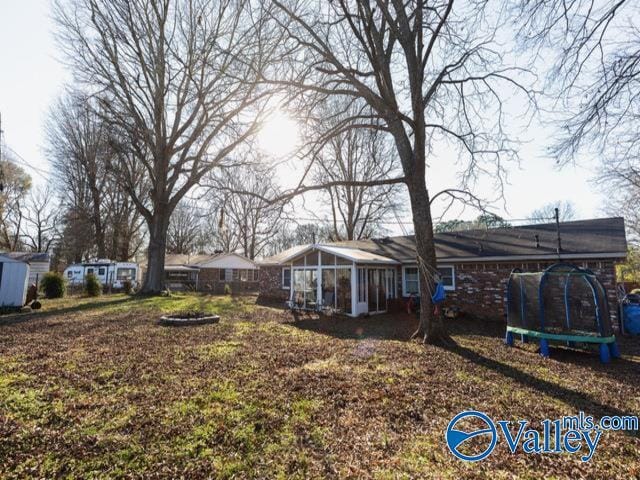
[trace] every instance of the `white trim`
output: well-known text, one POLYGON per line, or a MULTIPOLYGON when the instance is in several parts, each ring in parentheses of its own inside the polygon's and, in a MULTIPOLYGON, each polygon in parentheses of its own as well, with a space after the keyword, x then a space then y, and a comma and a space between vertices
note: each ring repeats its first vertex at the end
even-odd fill
POLYGON ((310 251, 317 250, 325 253, 332 254, 359 264, 370 264, 393 265, 398 265, 400 262, 388 257, 386 257, 356 248, 339 246, 316 244, 312 244, 297 252, 279 261, 282 263, 288 262, 303 255, 306 256, 310 251), (361 258, 349 255, 344 250, 350 250, 356 252, 361 252, 372 257, 370 258, 361 258))
POLYGON ((436 268, 450 268, 451 270, 452 284, 451 286, 444 285, 445 292, 446 291, 455 291, 456 287, 456 283, 455 266, 450 264, 445 264, 439 265, 437 264, 436 268))
MULTIPOLYGON (((455 265, 451 264, 437 264, 435 268, 451 268, 452 272, 452 279, 453 285, 449 286, 447 285, 444 286, 445 291, 455 291, 456 287, 456 276, 455 265)), ((402 272, 401 270, 402 280, 402 296, 407 298, 410 294, 406 291, 406 274, 405 272, 406 268, 418 268, 418 264, 407 264, 402 266, 402 272)), ((420 275, 418 270, 418 293, 420 289, 420 275)))
MULTIPOLYGON (((401 273, 402 277, 401 282, 402 280, 402 296, 407 298, 410 294, 406 292, 406 271, 405 273, 406 268, 413 268, 418 269, 417 264, 413 264, 415 265, 404 265, 403 264, 401 273)), ((420 285, 419 272, 418 270, 418 294, 420 290, 420 285)))
POLYGON ((245 265, 239 266, 232 266, 232 268, 237 269, 244 269, 248 270, 259 269, 259 265, 254 261, 244 256, 234 252, 230 252, 217 255, 212 258, 194 264, 188 263, 201 269, 216 268, 227 268, 220 265, 220 261, 226 259, 230 257, 234 257, 240 260, 245 263, 245 265))

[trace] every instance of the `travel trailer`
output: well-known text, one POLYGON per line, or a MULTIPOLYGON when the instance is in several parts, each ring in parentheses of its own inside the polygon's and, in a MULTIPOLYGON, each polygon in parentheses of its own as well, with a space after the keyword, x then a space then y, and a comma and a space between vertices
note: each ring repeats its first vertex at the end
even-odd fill
POLYGON ((129 280, 133 286, 137 286, 139 267, 137 263, 125 262, 116 262, 106 259, 101 259, 96 261, 79 264, 74 264, 67 267, 64 272, 64 275, 70 285, 79 285, 83 284, 87 275, 93 273, 103 286, 110 286, 116 289, 123 288, 125 281, 129 280))

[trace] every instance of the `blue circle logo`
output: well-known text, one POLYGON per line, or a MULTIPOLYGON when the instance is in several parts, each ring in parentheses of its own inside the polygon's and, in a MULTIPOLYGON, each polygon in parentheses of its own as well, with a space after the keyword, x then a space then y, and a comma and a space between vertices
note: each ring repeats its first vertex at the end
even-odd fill
POLYGON ((446 431, 446 441, 449 449, 453 455, 462 460, 472 462, 482 460, 492 453, 497 443, 497 431, 493 422, 486 414, 476 411, 464 411, 455 416, 450 422, 446 431), (482 442, 478 448, 474 444, 474 449, 479 451, 474 454, 463 453, 459 450, 468 440, 479 436, 486 437, 486 442, 482 442), (457 424, 466 419, 472 420, 475 419, 477 424, 481 422, 482 426, 471 431, 467 431, 456 428, 457 424))

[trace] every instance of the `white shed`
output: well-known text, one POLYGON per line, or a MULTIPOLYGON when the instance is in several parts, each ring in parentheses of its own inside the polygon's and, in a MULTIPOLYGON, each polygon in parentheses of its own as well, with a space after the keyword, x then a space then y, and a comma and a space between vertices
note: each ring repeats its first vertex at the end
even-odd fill
POLYGON ((18 261, 5 256, 0 255, 0 307, 21 307, 25 304, 29 278, 29 266, 27 263, 18 261))

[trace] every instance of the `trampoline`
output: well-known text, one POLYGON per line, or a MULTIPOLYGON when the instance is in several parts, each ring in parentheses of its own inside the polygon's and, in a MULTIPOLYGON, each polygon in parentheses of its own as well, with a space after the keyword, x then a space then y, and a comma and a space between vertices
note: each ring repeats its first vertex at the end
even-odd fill
POLYGON ((533 339, 539 340, 541 356, 549 357, 549 342, 560 342, 571 347, 579 345, 598 345, 601 362, 608 363, 613 358, 620 357, 612 328, 608 302, 605 288, 592 271, 569 264, 560 263, 551 266, 542 272, 526 273, 516 268, 511 272, 507 286, 507 326, 505 342, 508 346, 514 346, 514 335, 520 335, 523 342, 533 339))

